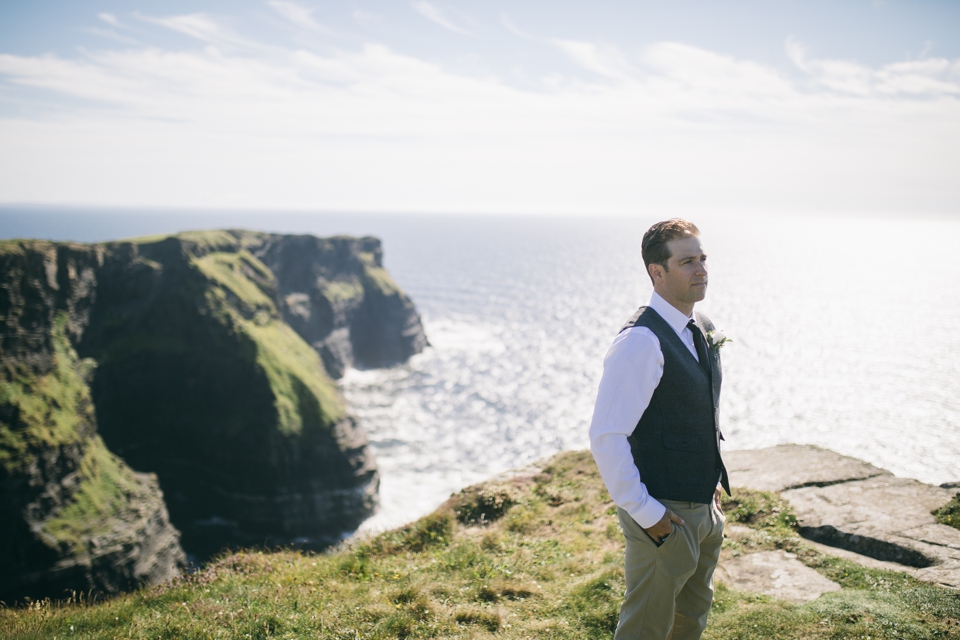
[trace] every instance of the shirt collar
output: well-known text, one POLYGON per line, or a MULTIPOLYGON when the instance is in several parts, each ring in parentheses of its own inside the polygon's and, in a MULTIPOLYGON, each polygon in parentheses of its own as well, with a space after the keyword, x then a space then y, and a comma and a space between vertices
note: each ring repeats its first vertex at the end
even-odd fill
POLYGON ((648 306, 654 309, 679 336, 691 319, 662 298, 659 294, 653 291, 648 306))

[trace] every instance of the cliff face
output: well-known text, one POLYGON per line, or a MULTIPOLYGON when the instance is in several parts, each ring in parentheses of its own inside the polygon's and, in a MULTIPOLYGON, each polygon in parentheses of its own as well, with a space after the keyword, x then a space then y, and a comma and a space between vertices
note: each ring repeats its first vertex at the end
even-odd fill
POLYGON ((96 432, 96 423, 87 383, 95 363, 79 360, 72 344, 86 329, 95 299, 96 272, 104 257, 102 248, 44 243, 5 243, 0 246, 0 318, 2 334, 0 361, 0 514, 0 599, 10 601, 27 596, 62 596, 66 590, 114 592, 142 583, 155 584, 175 576, 185 560, 177 532, 170 524, 155 475, 135 473, 108 450, 96 432))
MULTIPOLYGON (((376 508, 379 476, 363 430, 346 411, 342 397, 323 364, 338 376, 347 365, 375 366, 403 360, 426 344, 414 307, 381 268, 379 240, 371 238, 319 238, 240 232, 205 232, 92 246, 5 242, 5 255, 14 255, 59 288, 32 307, 17 296, 27 289, 24 279, 5 267, 2 277, 5 375, 0 403, 0 456, 55 485, 63 486, 75 467, 95 478, 118 476, 104 492, 115 497, 111 513, 148 505, 148 488, 158 509, 164 509, 156 481, 128 469, 156 473, 172 522, 182 531, 184 548, 202 557, 225 546, 296 543, 321 546, 353 528, 376 508), (57 408, 72 421, 64 442, 35 436, 32 450, 16 440, 24 404, 57 408), (73 404, 44 396, 51 370, 76 388, 73 404), (39 257, 45 252, 76 257, 54 267, 39 257), (37 325, 35 306, 51 317, 47 325, 37 325)), ((25 471, 0 478, 5 525, 22 537, 31 526, 25 471)), ((172 533, 172 555, 156 548, 139 529, 138 567, 151 566, 169 556, 165 570, 155 568, 147 581, 167 578, 183 557, 163 510, 162 519, 143 517, 172 533)), ((79 557, 97 535, 76 529, 71 511, 61 518, 81 545, 56 557, 79 557)), ((38 551, 18 564, 48 576, 60 560, 38 551)), ((123 587, 119 565, 109 571, 92 570, 102 591, 123 587)), ((67 505, 87 503, 71 494, 60 501, 67 505)), ((27 584, 22 570, 10 584, 27 584)), ((54 415, 45 419, 58 427, 65 422, 54 415)))
MULTIPOLYGON (((316 352, 282 317, 281 281, 257 255, 279 254, 288 268, 309 271, 311 264, 295 264, 295 258, 318 260, 332 278, 353 275, 343 267, 343 257, 357 260, 354 240, 347 239, 307 255, 285 250, 287 243, 324 243, 317 239, 242 232, 207 232, 115 245, 100 272, 99 301, 79 350, 99 363, 92 387, 101 433, 109 446, 135 468, 158 473, 173 520, 182 531, 186 548, 202 555, 229 545, 301 543, 322 545, 358 524, 376 508, 379 477, 363 431, 345 409, 343 399, 316 352)), ((327 299, 315 295, 318 306, 327 299)))

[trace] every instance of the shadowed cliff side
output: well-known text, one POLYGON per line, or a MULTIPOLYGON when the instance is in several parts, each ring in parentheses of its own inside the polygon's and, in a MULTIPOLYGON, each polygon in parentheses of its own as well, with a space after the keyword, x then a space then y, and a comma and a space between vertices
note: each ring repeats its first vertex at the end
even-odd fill
POLYGON ((27 596, 62 596, 70 591, 113 593, 142 584, 157 584, 177 575, 185 560, 177 531, 171 526, 155 475, 135 473, 108 450, 96 432, 94 413, 86 381, 96 364, 79 360, 71 342, 84 332, 95 297, 96 271, 104 258, 103 248, 38 242, 9 242, 0 244, 0 332, 0 515, 0 600, 12 601, 27 596))
MULTIPOLYGON (((174 523, 183 531, 185 549, 202 557, 228 546, 295 543, 312 548, 322 548, 356 526, 376 509, 379 477, 364 431, 347 412, 341 395, 322 364, 323 331, 352 330, 348 322, 362 317, 388 287, 420 328, 419 318, 406 298, 380 268, 384 286, 371 287, 365 249, 380 252, 377 239, 319 238, 236 231, 212 231, 112 244, 100 273, 99 300, 79 350, 99 362, 92 388, 102 435, 110 447, 136 468, 158 473, 174 523), (322 343, 316 351, 282 318, 283 293, 296 289, 309 300, 311 314, 300 328, 322 343), (322 295, 322 290, 354 288, 353 296, 322 295), (285 276, 280 278, 259 257, 264 257, 285 276), (340 314, 313 311, 336 308, 341 303, 340 314)), ((369 337, 375 344, 389 328, 356 335, 358 345, 369 337)), ((401 358, 396 349, 373 362, 401 358)))

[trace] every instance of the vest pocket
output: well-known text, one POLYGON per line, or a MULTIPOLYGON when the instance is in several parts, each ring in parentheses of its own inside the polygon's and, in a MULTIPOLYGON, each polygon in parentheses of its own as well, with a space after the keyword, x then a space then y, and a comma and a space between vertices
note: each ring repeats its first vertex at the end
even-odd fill
POLYGON ((686 452, 700 452, 708 450, 711 443, 709 439, 701 436, 678 434, 665 434, 662 435, 664 447, 673 451, 686 452))

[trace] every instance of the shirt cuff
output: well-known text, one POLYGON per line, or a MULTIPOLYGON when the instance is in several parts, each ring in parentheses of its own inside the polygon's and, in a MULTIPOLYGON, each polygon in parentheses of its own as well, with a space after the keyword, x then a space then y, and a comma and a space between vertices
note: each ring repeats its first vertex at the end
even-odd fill
POLYGON ((661 520, 667 508, 652 497, 648 497, 641 509, 633 513, 630 513, 631 517, 636 521, 638 525, 645 529, 651 527, 661 520))

